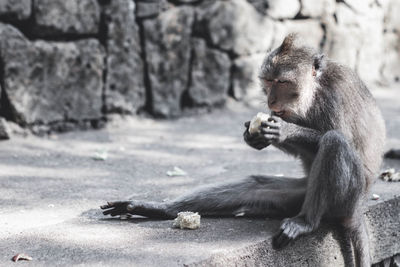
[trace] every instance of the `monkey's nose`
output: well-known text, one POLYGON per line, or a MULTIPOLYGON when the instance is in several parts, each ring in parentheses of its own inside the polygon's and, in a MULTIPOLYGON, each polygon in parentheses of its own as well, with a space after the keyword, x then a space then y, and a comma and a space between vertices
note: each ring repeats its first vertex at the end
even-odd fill
POLYGON ((276 99, 268 99, 268 105, 269 109, 275 111, 275 110, 279 110, 279 109, 276 104, 277 104, 277 103, 276 99))
POLYGON ((279 105, 275 105, 276 103, 276 101, 268 103, 269 109, 272 111, 276 112, 280 112, 281 111, 281 107, 280 109, 279 105))
POLYGON ((268 101, 268 105, 271 106, 275 104, 276 104, 276 99, 269 99, 268 101))

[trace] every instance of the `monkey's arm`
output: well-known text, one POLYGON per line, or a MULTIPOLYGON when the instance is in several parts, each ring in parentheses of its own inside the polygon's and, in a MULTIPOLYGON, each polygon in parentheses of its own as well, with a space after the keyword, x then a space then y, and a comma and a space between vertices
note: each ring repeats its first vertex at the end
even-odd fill
POLYGON ((293 123, 289 123, 284 121, 278 117, 273 116, 274 122, 263 122, 261 125, 261 132, 266 140, 270 140, 274 146, 291 154, 298 155, 311 156, 315 155, 318 150, 319 143, 322 133, 316 130, 300 126, 293 123))

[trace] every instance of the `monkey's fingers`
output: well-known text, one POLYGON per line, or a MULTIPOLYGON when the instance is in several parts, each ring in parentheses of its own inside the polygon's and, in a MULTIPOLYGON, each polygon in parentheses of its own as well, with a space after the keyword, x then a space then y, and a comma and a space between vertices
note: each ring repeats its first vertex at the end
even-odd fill
POLYGON ((127 213, 133 214, 135 206, 131 201, 118 201, 114 202, 108 202, 107 205, 104 205, 100 207, 101 209, 106 210, 102 212, 105 215, 118 216, 116 215, 129 214, 127 213))
POLYGON ((261 127, 265 127, 264 128, 268 127, 272 129, 279 129, 280 127, 280 123, 272 122, 268 121, 265 121, 261 122, 261 127))
POLYGON ((294 228, 290 228, 289 231, 286 232, 286 235, 292 240, 293 240, 298 237, 299 233, 299 232, 297 227, 292 227, 294 228))
POLYGON ((99 207, 102 209, 108 209, 113 207, 113 205, 110 205, 109 203, 101 206, 99 207))
POLYGON ((107 209, 112 209, 118 207, 118 206, 111 202, 109 202, 105 205, 100 206, 100 208, 104 210, 107 209))
POLYGON ((104 211, 103 210, 103 215, 109 215, 109 214, 112 216, 114 215, 111 215, 113 213, 115 213, 113 212, 117 209, 112 208, 104 211))
POLYGON ((282 119, 282 118, 275 115, 273 115, 269 118, 273 120, 273 123, 278 123, 283 120, 282 119))
POLYGON ((125 201, 117 201, 115 202, 107 202, 107 204, 105 205, 100 206, 101 209, 106 210, 102 212, 104 213, 102 214, 106 215, 110 214, 111 216, 115 216, 120 214, 123 213, 124 210, 126 210, 126 206, 127 206, 125 201))
POLYGON ((265 135, 259 135, 259 136, 253 139, 249 140, 249 144, 254 145, 260 144, 264 144, 264 145, 266 144, 266 140, 264 136, 265 135))
POLYGON ((107 210, 103 211, 103 215, 107 215, 116 216, 126 214, 128 213, 128 210, 126 208, 120 207, 118 208, 111 208, 107 210))
POLYGON ((279 135, 271 134, 264 134, 264 138, 269 141, 278 141, 279 139, 279 135))
POLYGON ((273 241, 273 245, 275 249, 280 249, 285 247, 299 235, 298 226, 295 224, 291 223, 287 221, 284 221, 281 226, 279 231, 277 235, 274 236, 273 241))
POLYGON ((260 143, 253 146, 253 147, 258 150, 261 150, 267 146, 267 145, 264 144, 264 143, 260 143))
POLYGON ((261 127, 260 132, 264 135, 268 134, 269 135, 274 135, 279 136, 280 134, 280 130, 278 129, 272 129, 265 127, 261 127))
POLYGON ((125 203, 125 201, 117 201, 113 202, 107 202, 107 204, 105 205, 100 206, 101 209, 106 209, 114 207, 120 206, 120 205, 125 203))
POLYGON ((248 142, 249 145, 254 148, 258 150, 260 150, 266 147, 271 143, 269 142, 267 142, 264 138, 263 136, 262 139, 257 140, 253 140, 250 142, 248 142))
POLYGON ((120 215, 126 214, 128 213, 122 210, 118 210, 114 209, 110 214, 112 217, 120 215))
POLYGON ((274 249, 279 250, 287 246, 291 240, 287 235, 283 233, 283 230, 279 230, 281 231, 276 235, 273 238, 272 244, 274 249))

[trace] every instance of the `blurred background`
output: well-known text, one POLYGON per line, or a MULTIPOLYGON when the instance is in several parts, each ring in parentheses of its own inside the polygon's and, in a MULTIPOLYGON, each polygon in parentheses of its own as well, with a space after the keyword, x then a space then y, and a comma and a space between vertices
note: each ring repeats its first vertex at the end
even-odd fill
POLYGON ((0 0, 0 83, 1 91, 0 114, 2 127, 16 128, 21 126, 38 134, 82 128, 95 128, 103 125, 109 113, 134 114, 142 113, 159 118, 173 118, 223 106, 226 101, 232 99, 246 103, 260 103, 260 92, 257 80, 258 71, 266 53, 280 44, 287 33, 296 32, 303 38, 305 43, 317 49, 337 61, 352 67, 371 88, 392 86, 400 83, 400 1, 392 0, 168 0, 0 0))

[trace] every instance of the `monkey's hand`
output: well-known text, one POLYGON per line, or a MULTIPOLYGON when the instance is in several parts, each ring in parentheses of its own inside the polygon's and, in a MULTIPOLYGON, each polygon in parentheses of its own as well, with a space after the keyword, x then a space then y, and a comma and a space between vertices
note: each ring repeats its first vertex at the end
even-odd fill
POLYGON ((117 201, 115 202, 107 202, 107 204, 105 205, 100 206, 100 208, 104 210, 103 213, 104 215, 108 215, 115 216, 127 214, 134 214, 135 204, 131 201, 117 201))
POLYGON ((286 139, 289 134, 290 128, 290 123, 288 123, 283 120, 279 117, 275 116, 271 116, 269 121, 262 121, 260 128, 260 132, 266 140, 270 143, 281 143, 286 139))
POLYGON ((249 132, 250 121, 246 121, 244 125, 246 128, 246 129, 243 134, 244 140, 248 145, 258 150, 260 150, 266 147, 271 144, 262 134, 258 132, 251 134, 249 132))

